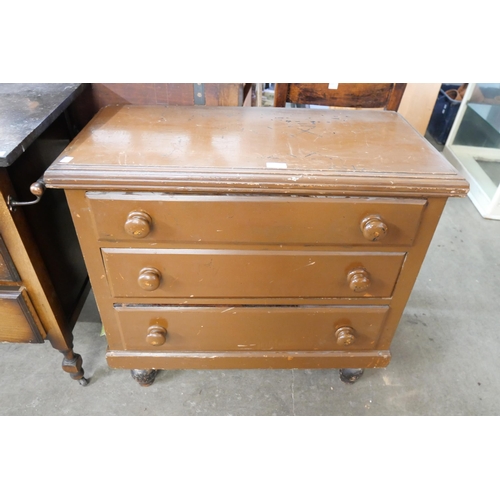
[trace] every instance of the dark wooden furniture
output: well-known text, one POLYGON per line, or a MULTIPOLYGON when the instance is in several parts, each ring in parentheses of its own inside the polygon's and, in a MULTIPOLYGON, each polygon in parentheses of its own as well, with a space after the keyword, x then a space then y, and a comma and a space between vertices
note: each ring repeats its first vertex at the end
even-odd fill
POLYGON ((371 110, 111 106, 102 110, 43 175, 48 187, 65 189, 109 343, 107 358, 110 367, 131 369, 141 384, 149 385, 157 369, 208 368, 340 368, 343 381, 354 382, 365 368, 385 367, 390 361, 390 344, 448 196, 465 196, 468 186, 451 165, 395 112, 371 110))
POLYGON ((29 186, 42 176, 45 170, 68 144, 76 131, 71 117, 72 105, 88 91, 88 86, 83 84, 0 84, 0 338, 0 342, 40 343, 47 340, 63 354, 63 369, 75 379, 86 385, 81 357, 73 352, 72 330, 90 287, 83 259, 64 194, 53 190, 43 193, 43 186, 39 184, 32 190, 38 195, 43 195, 37 204, 28 204, 36 199, 29 186))
POLYGON ((185 106, 195 105, 218 106, 242 106, 244 99, 250 88, 244 84, 232 83, 98 83, 92 83, 86 99, 78 103, 78 114, 88 121, 101 108, 110 105, 157 105, 155 104, 174 106, 178 105, 185 106))
POLYGON ((274 106, 279 107, 285 107, 286 102, 301 105, 309 104, 336 107, 369 108, 378 108, 393 111, 397 111, 403 95, 406 85, 405 83, 339 83, 337 88, 328 88, 332 85, 325 83, 275 83, 275 97, 274 106))

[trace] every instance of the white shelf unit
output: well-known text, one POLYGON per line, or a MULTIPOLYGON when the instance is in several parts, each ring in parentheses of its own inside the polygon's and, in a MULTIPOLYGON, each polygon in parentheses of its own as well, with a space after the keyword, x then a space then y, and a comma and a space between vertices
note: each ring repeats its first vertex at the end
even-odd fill
POLYGON ((469 84, 466 92, 443 150, 443 154, 466 178, 470 184, 469 197, 477 209, 484 218, 500 220, 500 84, 477 84, 469 84), (482 127, 473 127, 471 116, 480 124, 484 121, 484 130, 490 132, 493 138, 481 135, 482 127), (498 98, 484 98, 484 94, 487 90, 494 93, 498 90, 498 98), (495 137, 498 133, 498 145, 495 137))

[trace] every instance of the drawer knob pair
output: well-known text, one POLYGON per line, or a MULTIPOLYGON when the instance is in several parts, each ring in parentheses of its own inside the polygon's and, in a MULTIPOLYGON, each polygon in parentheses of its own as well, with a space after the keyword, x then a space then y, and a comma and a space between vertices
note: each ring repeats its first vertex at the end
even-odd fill
POLYGON ((166 329, 158 325, 154 325, 148 328, 148 332, 146 336, 146 340, 150 345, 157 346, 163 345, 166 341, 167 331, 166 329))
POLYGON ((147 267, 142 269, 139 274, 138 281, 138 285, 144 290, 148 291, 152 291, 156 290, 159 286, 161 281, 161 274, 159 270, 155 268, 151 267, 147 267))
MULTIPOLYGON (((361 293, 367 290, 371 286, 370 274, 364 269, 354 269, 348 273, 347 278, 350 289, 356 293, 361 293)), ((158 269, 151 267, 141 269, 138 279, 138 284, 143 290, 150 291, 156 290, 160 285, 162 277, 160 272, 158 269)))
POLYGON ((143 238, 149 234, 151 229, 152 219, 150 215, 143 211, 133 211, 130 212, 124 225, 125 232, 131 236, 135 238, 143 238))
POLYGON ((347 326, 343 327, 337 329, 335 333, 337 340, 337 344, 344 346, 348 346, 352 345, 355 341, 355 330, 351 327, 347 326))
POLYGON ((362 220, 360 226, 363 235, 367 240, 372 241, 380 241, 386 236, 388 228, 380 216, 376 215, 369 215, 362 220))

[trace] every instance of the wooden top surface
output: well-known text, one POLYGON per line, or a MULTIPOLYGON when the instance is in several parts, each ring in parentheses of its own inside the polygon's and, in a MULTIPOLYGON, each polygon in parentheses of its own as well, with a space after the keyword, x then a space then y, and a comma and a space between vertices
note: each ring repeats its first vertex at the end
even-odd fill
POLYGON ((397 113, 377 110, 345 110, 286 108, 123 106, 111 106, 102 109, 46 172, 45 181, 49 187, 100 189, 134 189, 215 192, 267 192, 307 194, 403 194, 411 196, 464 196, 469 186, 448 161, 425 140, 397 113))
POLYGON ((0 83, 0 167, 5 167, 11 165, 69 105, 84 89, 87 84, 77 83, 12 83, 6 84, 0 83))

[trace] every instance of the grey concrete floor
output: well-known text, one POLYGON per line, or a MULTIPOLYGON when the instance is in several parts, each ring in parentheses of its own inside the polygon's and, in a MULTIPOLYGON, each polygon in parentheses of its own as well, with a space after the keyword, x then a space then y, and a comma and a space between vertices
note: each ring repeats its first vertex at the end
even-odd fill
POLYGON ((500 353, 500 221, 483 220, 468 198, 449 200, 408 303, 392 345, 392 360, 388 368, 368 370, 355 385, 346 385, 339 380, 338 370, 288 370, 162 371, 150 388, 141 388, 131 377, 129 371, 109 369, 105 361, 106 339, 100 336, 100 321, 92 294, 88 299, 74 331, 76 351, 83 356, 85 373, 91 380, 87 387, 82 387, 60 369, 61 355, 47 343, 39 345, 0 344, 0 415, 315 415, 500 415, 500 383, 497 369, 500 353))

